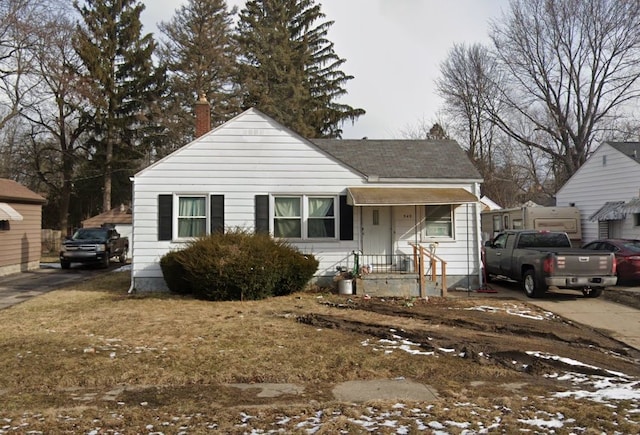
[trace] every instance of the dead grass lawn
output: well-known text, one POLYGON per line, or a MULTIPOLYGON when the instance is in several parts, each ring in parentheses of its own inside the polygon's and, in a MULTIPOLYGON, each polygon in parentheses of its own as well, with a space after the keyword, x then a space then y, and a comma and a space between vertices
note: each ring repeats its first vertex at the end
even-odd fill
MULTIPOLYGON (((52 433, 84 431, 99 428, 104 433, 127 433, 160 431, 177 434, 183 426, 185 433, 236 432, 284 428, 286 432, 303 432, 305 427, 277 423, 279 418, 315 418, 321 410, 319 434, 342 430, 358 432, 363 428, 352 421, 370 412, 395 412, 407 419, 409 431, 419 431, 421 420, 477 421, 475 428, 490 427, 497 419, 508 427, 530 427, 518 421, 524 416, 536 417, 544 413, 566 412, 576 419, 575 425, 622 432, 640 430, 640 414, 626 413, 624 406, 613 412, 607 405, 590 402, 576 405, 576 399, 548 399, 552 383, 548 379, 452 353, 426 357, 400 352, 384 353, 363 345, 363 341, 376 336, 365 333, 370 325, 409 330, 420 329, 421 320, 379 312, 336 308, 345 298, 325 293, 305 293, 257 302, 209 302, 165 294, 127 295, 129 273, 107 273, 92 281, 46 294, 0 312, 0 417, 6 424, 0 433, 8 433, 14 428, 52 433), (441 398, 435 403, 393 408, 396 403, 342 404, 333 401, 331 390, 339 381, 389 378, 408 377, 434 387, 441 398), (304 395, 266 399, 227 386, 231 383, 260 383, 295 383, 304 387, 304 395), (347 320, 362 325, 359 333, 336 327, 319 327, 297 321, 308 314, 347 320), (428 415, 418 418, 410 415, 417 407, 428 415)), ((381 429, 380 433, 396 433, 390 429, 381 429)))

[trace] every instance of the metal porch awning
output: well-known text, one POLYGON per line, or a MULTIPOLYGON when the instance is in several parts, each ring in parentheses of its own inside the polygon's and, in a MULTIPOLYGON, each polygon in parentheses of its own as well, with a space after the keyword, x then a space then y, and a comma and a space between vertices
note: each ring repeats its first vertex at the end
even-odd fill
POLYGON ((589 221, 595 222, 598 221, 607 221, 624 220, 626 217, 626 212, 624 208, 626 202, 622 201, 613 201, 609 202, 605 202, 603 206, 589 217, 589 221))
POLYGON ((8 204, 0 201, 0 220, 15 221, 23 221, 23 216, 8 204))
POLYGON ((480 200, 470 192, 462 188, 428 188, 412 187, 400 188, 396 187, 392 188, 380 187, 347 187, 347 204, 355 206, 394 206, 417 205, 436 205, 473 203, 480 200))

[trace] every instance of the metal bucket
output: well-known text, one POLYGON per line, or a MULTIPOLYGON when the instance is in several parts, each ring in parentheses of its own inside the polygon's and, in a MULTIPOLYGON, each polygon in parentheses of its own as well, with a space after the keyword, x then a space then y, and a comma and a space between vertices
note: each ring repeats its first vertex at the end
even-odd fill
POLYGON ((343 279, 339 281, 338 282, 338 290, 339 294, 343 294, 348 295, 353 294, 353 280, 349 279, 343 279))

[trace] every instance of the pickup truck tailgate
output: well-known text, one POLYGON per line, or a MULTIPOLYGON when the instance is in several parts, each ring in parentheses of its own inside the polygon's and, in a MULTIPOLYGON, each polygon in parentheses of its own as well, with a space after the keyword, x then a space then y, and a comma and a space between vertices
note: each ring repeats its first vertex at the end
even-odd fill
POLYGON ((569 275, 594 276, 611 275, 615 258, 612 253, 596 253, 591 252, 587 253, 559 253, 555 255, 554 274, 569 275))

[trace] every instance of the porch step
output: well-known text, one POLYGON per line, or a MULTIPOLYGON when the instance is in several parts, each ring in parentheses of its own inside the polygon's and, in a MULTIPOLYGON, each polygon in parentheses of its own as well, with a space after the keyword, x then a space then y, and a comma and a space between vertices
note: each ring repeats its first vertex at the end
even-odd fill
POLYGON ((433 296, 442 296, 442 287, 440 282, 428 280, 425 281, 425 288, 422 295, 420 293, 420 282, 418 274, 414 273, 395 273, 391 274, 377 273, 364 275, 356 280, 355 293, 361 295, 367 294, 371 296, 384 297, 410 297, 433 296))

